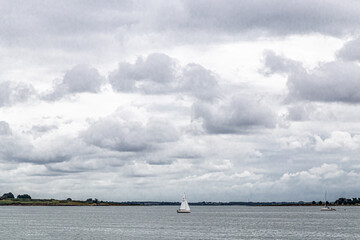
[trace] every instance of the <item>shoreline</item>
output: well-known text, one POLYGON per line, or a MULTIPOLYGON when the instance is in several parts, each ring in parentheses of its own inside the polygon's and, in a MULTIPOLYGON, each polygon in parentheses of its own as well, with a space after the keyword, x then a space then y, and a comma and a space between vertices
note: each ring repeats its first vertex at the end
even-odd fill
MULTIPOLYGON (((100 201, 96 202, 83 201, 73 200, 67 200, 45 199, 6 199, 4 200, 0 200, 0 206, 178 206, 182 203, 178 202, 159 202, 153 201, 115 202, 100 201)), ((314 206, 321 207, 325 205, 321 204, 303 203, 283 202, 193 202, 188 205, 195 206, 242 206, 259 207, 264 206, 268 207, 297 206, 314 206)), ((359 206, 359 204, 337 204, 331 203, 327 206, 359 206)))

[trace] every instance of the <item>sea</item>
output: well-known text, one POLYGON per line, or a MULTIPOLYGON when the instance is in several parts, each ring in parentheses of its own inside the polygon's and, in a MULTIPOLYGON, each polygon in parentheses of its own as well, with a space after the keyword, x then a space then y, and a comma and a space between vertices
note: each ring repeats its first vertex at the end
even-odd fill
POLYGON ((0 211, 0 239, 88 239, 167 239, 294 239, 360 239, 360 207, 353 206, 343 207, 336 207, 337 211, 327 212, 321 212, 320 207, 312 206, 198 206, 190 206, 192 211, 190 214, 176 214, 177 206, 55 206, 1 206, 0 211))

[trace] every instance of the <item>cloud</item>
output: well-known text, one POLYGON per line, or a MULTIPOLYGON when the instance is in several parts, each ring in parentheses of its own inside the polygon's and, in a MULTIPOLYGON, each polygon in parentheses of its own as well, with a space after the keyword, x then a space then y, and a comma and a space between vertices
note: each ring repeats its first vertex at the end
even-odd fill
POLYGON ((288 109, 288 119, 292 121, 304 121, 309 120, 309 115, 310 115, 309 111, 311 111, 307 106, 301 105, 296 105, 294 106, 290 106, 288 109))
POLYGON ((346 151, 358 149, 360 146, 360 135, 356 135, 352 136, 347 132, 339 131, 335 131, 333 132, 332 132, 329 138, 323 139, 319 136, 315 136, 316 143, 315 147, 316 151, 346 151))
POLYGON ((159 8, 162 14, 156 16, 161 16, 166 19, 161 26, 158 22, 158 28, 162 30, 167 30, 171 29, 204 33, 205 32, 236 34, 258 35, 262 34, 277 35, 304 34, 318 33, 338 36, 344 34, 353 33, 354 29, 359 29, 360 22, 359 17, 359 3, 352 1, 348 1, 340 3, 328 0, 316 1, 305 0, 300 2, 275 0, 265 2, 258 0, 237 1, 235 0, 227 1, 226 4, 219 0, 207 1, 193 1, 187 0, 170 11, 165 11, 166 5, 161 4, 159 8))
POLYGON ((332 188, 339 188, 344 182, 342 179, 348 180, 351 173, 342 169, 336 164, 329 164, 325 163, 318 167, 313 167, 305 171, 301 171, 293 173, 286 173, 280 178, 280 182, 285 185, 289 187, 298 187, 302 185, 303 187, 307 188, 311 186, 309 190, 314 188, 310 185, 316 186, 320 191, 325 188, 324 184, 334 183, 327 187, 332 188))
POLYGON ((360 67, 355 63, 338 60, 330 62, 324 63, 314 69, 307 71, 305 68, 301 67, 301 63, 291 60, 279 55, 277 55, 272 52, 265 52, 265 64, 263 72, 266 74, 283 73, 288 74, 287 86, 289 91, 288 96, 288 100, 292 101, 303 100, 309 101, 332 102, 357 103, 360 102, 360 83, 358 79, 360 76, 360 67))
POLYGON ((219 96, 218 77, 214 73, 198 64, 189 64, 184 67, 181 79, 180 80, 180 91, 190 93, 197 98, 201 100, 207 101, 211 101, 219 96))
POLYGON ((0 107, 5 106, 9 106, 20 102, 24 102, 32 98, 37 96, 37 94, 35 90, 31 84, 20 83, 16 83, 8 81, 0 83, 0 107))
POLYGON ((20 1, 3 4, 1 19, 3 23, 0 27, 1 32, 6 33, 0 39, 0 41, 12 46, 19 45, 35 48, 39 48, 43 47, 48 48, 56 47, 61 48, 67 48, 73 50, 78 50, 89 46, 87 42, 91 40, 96 32, 98 36, 97 39, 101 39, 103 34, 114 31, 118 28, 134 24, 136 20, 131 14, 133 4, 128 0, 107 2, 91 1, 80 1, 76 2, 66 0, 60 3, 55 1, 44 2, 35 0, 31 5, 20 1))
POLYGON ((33 127, 32 125, 31 131, 39 133, 45 133, 54 129, 58 129, 59 128, 55 125, 34 125, 33 127))
POLYGON ((202 120, 203 127, 210 133, 220 134, 223 133, 245 133, 264 128, 274 128, 276 124, 276 117, 272 110, 263 102, 250 97, 240 96, 236 96, 227 101, 212 105, 198 103, 194 104, 194 119, 198 119, 202 120))
POLYGON ((291 74, 288 79, 287 85, 289 90, 289 99, 298 99, 314 101, 335 102, 340 102, 355 103, 360 102, 360 83, 358 79, 360 76, 360 68, 357 64, 348 62, 337 61, 335 62, 326 63, 315 69, 309 73, 304 72, 300 73, 291 74))
POLYGON ((263 55, 264 59, 263 60, 264 68, 259 71, 264 74, 266 76, 268 76, 272 74, 287 74, 299 71, 304 71, 301 63, 287 58, 283 56, 279 55, 277 55, 274 51, 268 50, 263 52, 265 53, 263 55))
POLYGON ((96 69, 88 65, 77 65, 70 70, 66 72, 62 80, 54 86, 53 92, 48 94, 43 97, 47 100, 56 100, 61 98, 66 95, 70 94, 81 93, 86 92, 95 93, 99 92, 101 87, 105 80, 99 73, 96 69))
POLYGON ((0 121, 0 135, 11 135, 12 133, 12 132, 8 123, 4 121, 0 121))
POLYGON ((31 127, 30 133, 35 137, 40 137, 45 134, 53 130, 59 129, 58 128, 58 126, 54 125, 35 125, 31 127))
POLYGON ((350 41, 346 43, 345 44, 337 53, 337 57, 343 59, 343 60, 354 61, 360 61, 360 38, 356 38, 356 39, 350 41))
POLYGON ((128 120, 114 116, 111 116, 94 122, 87 130, 82 133, 82 137, 86 143, 94 145, 99 147, 121 152, 132 152, 151 151, 155 149, 158 144, 175 141, 179 138, 179 134, 175 128, 169 123, 161 120, 149 119, 146 124, 135 120, 128 120))
POLYGON ((176 78, 178 67, 177 61, 164 54, 155 53, 150 55, 145 59, 139 57, 134 64, 123 62, 119 64, 118 69, 109 75, 109 81, 115 90, 120 91, 130 91, 139 90, 151 94, 172 92, 176 84, 176 78))
POLYGON ((62 136, 54 139, 42 138, 38 138, 35 142, 25 131, 20 134, 12 130, 7 122, 1 121, 0 124, 0 140, 1 144, 0 153, 0 162, 5 163, 25 163, 40 164, 38 165, 54 162, 61 162, 69 160, 78 150, 78 145, 77 141, 62 136))
POLYGON ((12 47, 26 47, 30 49, 60 49, 65 52, 96 51, 100 50, 110 53, 109 45, 117 47, 122 44, 126 46, 141 47, 143 41, 147 44, 164 45, 200 42, 205 44, 221 40, 228 40, 242 38, 254 38, 266 36, 282 36, 298 34, 311 34, 318 33, 326 35, 339 36, 359 33, 360 21, 359 16, 359 2, 348 0, 340 3, 329 0, 314 1, 306 0, 300 2, 277 0, 266 1, 254 0, 239 1, 231 0, 224 3, 219 0, 204 1, 176 0, 170 4, 164 0, 139 4, 135 1, 128 0, 99 2, 95 0, 87 1, 67 1, 58 2, 54 1, 44 2, 36 0, 31 3, 16 1, 9 2, 2 7, 0 31, 4 33, 0 39, 0 44, 12 47))
POLYGON ((201 100, 207 101, 211 101, 216 98, 219 94, 218 78, 214 73, 198 64, 189 64, 184 67, 181 67, 177 60, 170 57, 164 54, 154 53, 149 55, 144 59, 140 56, 134 64, 125 62, 119 63, 118 69, 112 72, 109 76, 109 81, 113 88, 115 90, 119 92, 138 92, 148 94, 160 94, 183 93, 187 94, 201 100))

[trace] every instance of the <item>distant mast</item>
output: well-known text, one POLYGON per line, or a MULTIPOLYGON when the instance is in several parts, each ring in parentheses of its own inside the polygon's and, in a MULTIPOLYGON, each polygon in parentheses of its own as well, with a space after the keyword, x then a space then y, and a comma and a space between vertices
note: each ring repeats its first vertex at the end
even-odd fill
POLYGON ((191 212, 190 209, 188 202, 187 202, 185 193, 184 193, 182 202, 179 209, 176 211, 179 213, 189 213, 191 212))
POLYGON ((319 210, 322 211, 335 211, 337 210, 333 208, 328 206, 327 203, 327 191, 325 191, 324 203, 324 207, 319 210))

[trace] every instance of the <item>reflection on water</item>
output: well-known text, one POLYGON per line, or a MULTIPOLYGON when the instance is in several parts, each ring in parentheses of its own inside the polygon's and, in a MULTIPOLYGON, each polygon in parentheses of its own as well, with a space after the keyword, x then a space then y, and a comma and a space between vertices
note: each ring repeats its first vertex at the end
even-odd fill
POLYGON ((192 214, 176 214, 177 206, 115 207, 63 207, 7 206, 0 208, 0 239, 360 239, 360 207, 337 207, 337 212, 321 212, 318 207, 258 207, 236 206, 192 206, 192 214))

